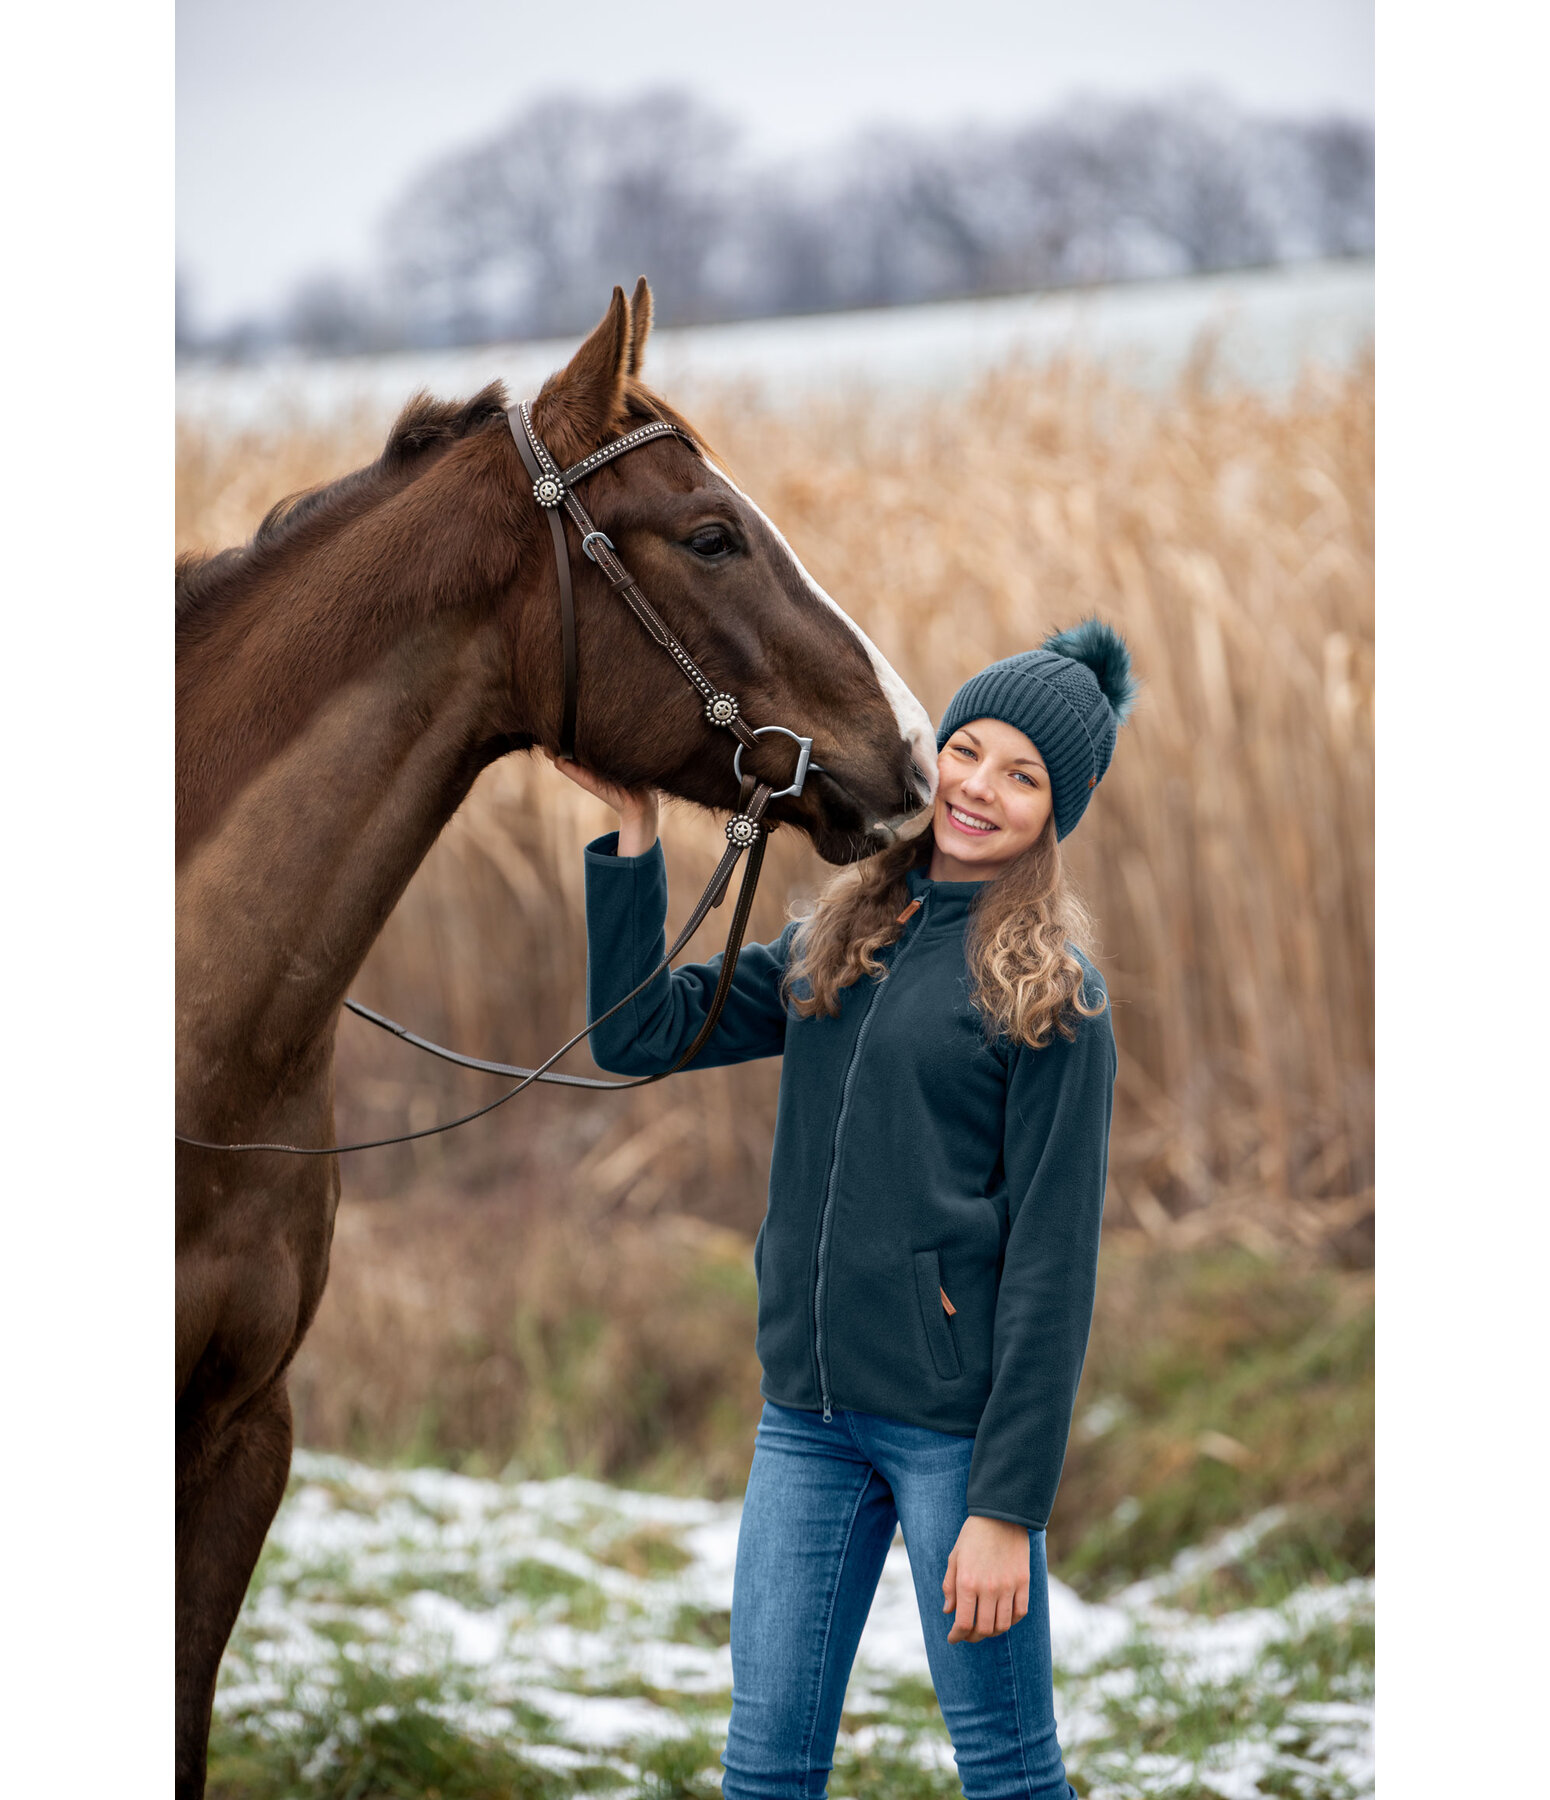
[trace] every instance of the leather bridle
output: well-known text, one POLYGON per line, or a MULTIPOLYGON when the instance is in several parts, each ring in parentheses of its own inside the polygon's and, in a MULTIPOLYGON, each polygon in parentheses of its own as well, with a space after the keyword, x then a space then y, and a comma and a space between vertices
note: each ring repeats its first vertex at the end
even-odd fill
POLYGON ((559 736, 560 755, 573 759, 578 690, 575 611, 569 552, 562 515, 567 513, 581 534, 581 548, 701 697, 705 719, 738 739, 732 767, 739 784, 738 809, 726 824, 727 848, 681 931, 651 972, 632 990, 532 1069, 467 1056, 439 1045, 348 997, 343 1004, 352 1013, 420 1050, 461 1067, 518 1078, 516 1085, 484 1106, 447 1122, 395 1136, 343 1145, 308 1147, 277 1143, 218 1144, 175 1134, 178 1143, 208 1150, 325 1156, 404 1143, 449 1131, 496 1110, 537 1081, 589 1089, 630 1089, 661 1081, 692 1063, 714 1032, 730 990, 757 887, 771 821, 765 815, 773 800, 801 795, 807 774, 822 767, 811 760, 812 739, 780 726, 749 727, 735 696, 716 688, 646 598, 606 534, 599 530, 576 493, 576 485, 616 458, 659 438, 673 437, 699 450, 682 428, 661 420, 635 429, 562 470, 539 438, 526 400, 507 413, 515 443, 533 483, 533 497, 550 524, 558 575, 564 688, 559 736), (619 1082, 554 1072, 551 1066, 636 998, 672 963, 710 912, 722 903, 737 863, 749 854, 730 921, 721 968, 708 1012, 692 1043, 668 1070, 619 1082), (771 733, 788 736, 798 748, 792 783, 780 790, 741 769, 741 755, 771 733))

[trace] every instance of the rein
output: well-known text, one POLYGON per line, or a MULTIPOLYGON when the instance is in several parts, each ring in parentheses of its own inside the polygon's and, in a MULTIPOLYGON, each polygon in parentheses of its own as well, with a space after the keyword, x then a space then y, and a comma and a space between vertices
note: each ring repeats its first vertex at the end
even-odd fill
POLYGON ((592 1089, 622 1090, 653 1084, 683 1069, 700 1053, 715 1029, 730 991, 761 871, 768 833, 776 827, 764 817, 772 800, 801 794, 808 771, 822 768, 811 760, 812 739, 780 726, 749 727, 734 695, 716 689, 647 599, 604 532, 599 530, 575 492, 575 485, 617 457, 658 438, 672 436, 696 448, 680 427, 661 421, 637 428, 562 471, 536 432, 526 400, 507 414, 515 443, 533 483, 533 498, 549 519, 559 584, 564 687, 559 754, 573 761, 577 698, 576 628, 569 551, 561 512, 568 514, 581 534, 581 549, 698 692, 707 721, 737 738, 732 770, 739 783, 739 809, 726 824, 727 848, 680 933, 653 969, 637 986, 532 1069, 467 1056, 439 1045, 354 1000, 345 998, 345 1009, 421 1051, 462 1067, 519 1078, 515 1085, 489 1103, 450 1121, 395 1136, 343 1145, 307 1147, 281 1143, 215 1143, 175 1134, 177 1143, 208 1150, 326 1156, 410 1142, 455 1129, 497 1109, 536 1082, 592 1089), (670 1068, 651 1075, 618 1081, 551 1072, 551 1066, 636 998, 668 968, 712 910, 722 904, 737 864, 745 852, 749 853, 730 920, 721 969, 708 1012, 692 1043, 670 1068), (792 782, 780 790, 741 769, 741 755, 770 733, 790 737, 798 749, 792 782))

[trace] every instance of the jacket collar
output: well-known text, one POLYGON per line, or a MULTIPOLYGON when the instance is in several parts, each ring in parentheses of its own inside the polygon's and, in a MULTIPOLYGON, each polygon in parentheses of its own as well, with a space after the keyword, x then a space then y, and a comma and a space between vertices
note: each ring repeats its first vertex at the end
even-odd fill
POLYGON ((984 885, 983 881, 932 881, 921 868, 911 868, 907 874, 908 889, 912 899, 930 899, 930 916, 934 919, 950 918, 961 919, 966 917, 971 903, 984 885))

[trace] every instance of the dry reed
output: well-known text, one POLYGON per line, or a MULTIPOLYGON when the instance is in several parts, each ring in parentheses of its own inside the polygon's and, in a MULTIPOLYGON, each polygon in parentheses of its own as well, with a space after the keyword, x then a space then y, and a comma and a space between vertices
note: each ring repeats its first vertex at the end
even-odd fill
MULTIPOLYGON (((1172 394, 1146 396, 1081 366, 1005 370, 967 394, 901 405, 884 397, 779 412, 729 392, 694 411, 821 582, 873 636, 935 716, 967 674, 1095 611, 1121 627, 1146 685, 1101 793, 1067 848, 1096 913, 1120 1050, 1111 1186, 1113 1216, 1159 1235, 1202 1208, 1220 1205, 1249 1237, 1316 1236, 1322 1208, 1345 1229, 1372 1184, 1373 379, 1370 362, 1345 374, 1311 374, 1288 399, 1217 389, 1198 367, 1172 394)), ((356 984, 362 997, 425 1031, 486 1055, 527 1061, 565 1036, 582 1015, 585 954, 580 849, 611 817, 538 761, 510 757, 486 773, 415 879, 356 984)), ((519 1181, 558 1215, 692 1211, 748 1231, 760 1217, 775 1099, 775 1069, 761 1066, 699 1074, 629 1097, 535 1094, 463 1134, 352 1163, 346 1191, 382 1195, 432 1183, 470 1189, 519 1181)), ((381 421, 220 437, 185 427, 178 459, 179 547, 240 541, 275 497, 368 460, 380 443, 381 421)), ((346 1134, 425 1123, 490 1090, 486 1079, 434 1067, 350 1020, 341 1028, 339 1125, 346 1134)), ((676 918, 714 859, 718 824, 681 806, 663 824, 676 918)), ((785 832, 775 838, 755 931, 769 936, 826 871, 785 832)))

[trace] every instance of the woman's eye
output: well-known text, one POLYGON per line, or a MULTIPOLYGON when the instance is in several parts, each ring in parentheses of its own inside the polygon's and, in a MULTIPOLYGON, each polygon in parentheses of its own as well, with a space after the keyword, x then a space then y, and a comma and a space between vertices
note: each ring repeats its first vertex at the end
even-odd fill
POLYGON ((702 558, 712 559, 728 554, 733 547, 729 534, 719 526, 711 526, 697 531, 689 541, 689 547, 702 558))

